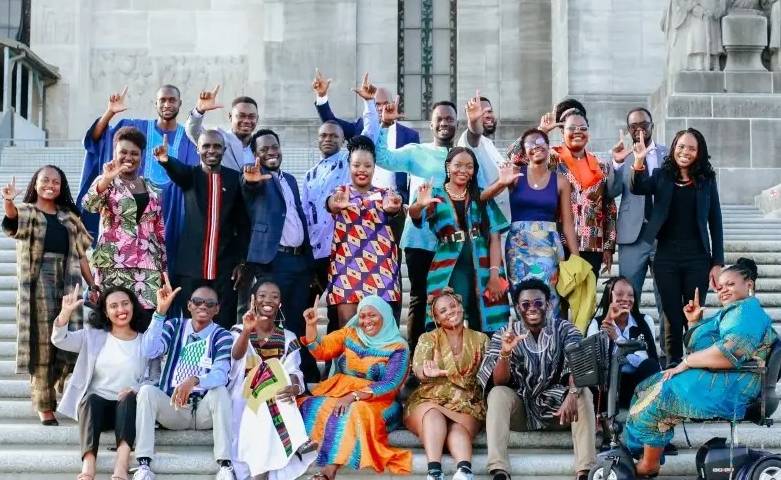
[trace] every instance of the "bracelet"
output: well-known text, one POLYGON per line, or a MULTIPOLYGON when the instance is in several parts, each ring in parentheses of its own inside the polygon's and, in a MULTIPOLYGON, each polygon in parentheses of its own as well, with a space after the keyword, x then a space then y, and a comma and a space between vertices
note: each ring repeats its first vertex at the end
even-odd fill
POLYGON ((360 401, 360 398, 357 392, 352 392, 353 401, 356 402, 360 401))
POLYGON ((682 361, 682 363, 686 366, 687 370, 689 368, 691 368, 688 362, 688 358, 686 357, 684 357, 682 361))
POLYGON ((495 270, 498 272, 500 271, 500 267, 498 266, 490 266, 488 271, 495 270))
POLYGON ((633 164, 632 169, 635 171, 642 171, 646 170, 645 164, 640 167, 639 168, 634 165, 633 164))
POLYGON ((500 352, 499 357, 502 359, 508 360, 511 356, 511 352, 507 352, 506 355, 504 352, 500 352))

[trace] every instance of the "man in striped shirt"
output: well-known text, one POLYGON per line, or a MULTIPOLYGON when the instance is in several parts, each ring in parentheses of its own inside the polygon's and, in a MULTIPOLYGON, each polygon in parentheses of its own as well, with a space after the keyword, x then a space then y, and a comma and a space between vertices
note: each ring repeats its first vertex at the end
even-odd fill
POLYGON ((157 307, 148 330, 142 340, 142 354, 149 359, 165 358, 159 385, 145 385, 140 388, 137 397, 136 424, 136 456, 140 465, 133 480, 153 480, 155 476, 150 467, 154 452, 155 422, 170 430, 213 428, 214 456, 220 466, 216 480, 233 480, 234 476, 230 458, 232 403, 226 387, 229 377, 231 352, 233 341, 231 334, 213 321, 220 308, 218 293, 210 286, 198 287, 186 303, 192 319, 182 317, 166 320, 166 315, 174 298, 182 288, 172 290, 166 274, 163 287, 157 292, 157 307))

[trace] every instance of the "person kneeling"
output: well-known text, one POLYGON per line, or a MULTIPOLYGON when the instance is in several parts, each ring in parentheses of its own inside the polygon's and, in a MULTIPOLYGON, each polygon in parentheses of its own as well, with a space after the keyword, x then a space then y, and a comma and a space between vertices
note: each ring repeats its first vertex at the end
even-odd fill
POLYGON ((487 335, 464 327, 464 311, 460 296, 447 286, 441 293, 430 301, 431 314, 438 328, 424 334, 420 337, 414 353, 412 371, 422 383, 411 395, 406 403, 404 421, 407 428, 422 439, 428 462, 428 480, 443 480, 441 460, 445 442, 458 467, 452 480, 471 480, 473 476, 471 463, 472 455, 472 441, 481 428, 481 424, 485 417, 485 405, 477 378, 477 372, 488 343, 487 335))
POLYGON ((309 440, 295 397, 304 392, 304 376, 301 370, 300 344, 294 333, 274 324, 280 314, 281 292, 275 283, 264 281, 250 298, 249 310, 243 315, 242 324, 232 327, 231 332, 234 338, 231 373, 231 393, 233 404, 233 437, 232 442, 233 464, 238 480, 285 480, 299 478, 316 458, 317 444, 309 440))
POLYGON ((528 279, 517 284, 515 296, 517 314, 522 320, 500 330, 493 334, 477 378, 487 395, 487 411, 486 426, 488 469, 494 480, 508 480, 510 468, 507 452, 510 429, 518 431, 571 428, 574 446, 575 464, 578 479, 586 478, 595 458, 595 417, 592 396, 588 390, 576 388, 572 378, 567 372, 567 364, 564 354, 566 346, 580 343, 581 334, 571 322, 554 317, 550 312, 550 288, 539 279, 528 279))
POLYGON ((159 422, 162 427, 173 430, 213 428, 214 456, 220 466, 216 480, 234 480, 234 474, 230 459, 231 417, 231 400, 226 387, 230 368, 230 357, 233 340, 229 332, 213 322, 219 311, 218 293, 211 287, 204 286, 196 289, 187 303, 192 319, 176 318, 166 320, 165 316, 180 288, 172 290, 167 275, 164 274, 164 285, 157 293, 157 307, 142 343, 143 356, 151 359, 166 356, 159 386, 145 385, 138 392, 136 424, 137 436, 136 456, 139 466, 133 480, 153 480, 155 476, 150 467, 154 450, 155 422, 159 422))
POLYGON ((148 375, 150 362, 141 353, 142 335, 138 332, 145 324, 145 313, 136 295, 126 287, 114 286, 104 291, 90 320, 92 328, 69 331, 68 325, 71 315, 84 304, 78 286, 74 286, 73 291, 63 297, 61 310, 55 321, 51 341, 59 349, 79 354, 73 374, 68 384, 57 411, 79 422, 80 440, 82 456, 82 470, 77 480, 94 480, 96 471, 96 460, 101 432, 115 429, 117 452, 112 480, 126 480, 131 449, 135 441, 136 393, 148 375))

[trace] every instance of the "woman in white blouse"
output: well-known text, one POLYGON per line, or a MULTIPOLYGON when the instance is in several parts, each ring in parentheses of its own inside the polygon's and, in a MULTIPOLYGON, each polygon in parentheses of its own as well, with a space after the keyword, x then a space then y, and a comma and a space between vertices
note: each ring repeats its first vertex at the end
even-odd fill
POLYGON ((87 328, 75 331, 68 331, 68 320, 73 312, 83 305, 79 286, 74 286, 73 291, 64 296, 60 313, 55 320, 51 341, 58 348, 79 354, 74 371, 57 411, 79 422, 82 459, 82 471, 77 478, 81 480, 93 480, 95 476, 97 451, 101 432, 115 429, 117 452, 112 480, 127 480, 128 463, 135 436, 136 393, 144 379, 148 377, 149 366, 141 352, 142 335, 139 330, 144 318, 144 312, 135 294, 127 288, 118 286, 108 288, 103 293, 87 328))

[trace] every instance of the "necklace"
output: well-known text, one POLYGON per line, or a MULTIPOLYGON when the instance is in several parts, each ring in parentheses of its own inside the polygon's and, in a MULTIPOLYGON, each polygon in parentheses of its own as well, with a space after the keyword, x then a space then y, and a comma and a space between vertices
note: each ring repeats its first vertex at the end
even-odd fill
POLYGON ((137 181, 136 183, 137 178, 128 181, 121 177, 120 178, 121 182, 129 189, 132 191, 135 191, 137 187, 137 181))
POLYGON ((690 179, 686 181, 678 182, 676 180, 675 184, 680 187, 685 187, 690 185, 694 183, 695 182, 691 179, 690 179))
POLYGON ((458 201, 466 199, 467 191, 465 188, 464 191, 459 194, 452 192, 450 188, 450 184, 449 183, 444 185, 444 187, 446 191, 453 201, 454 200, 458 201))

